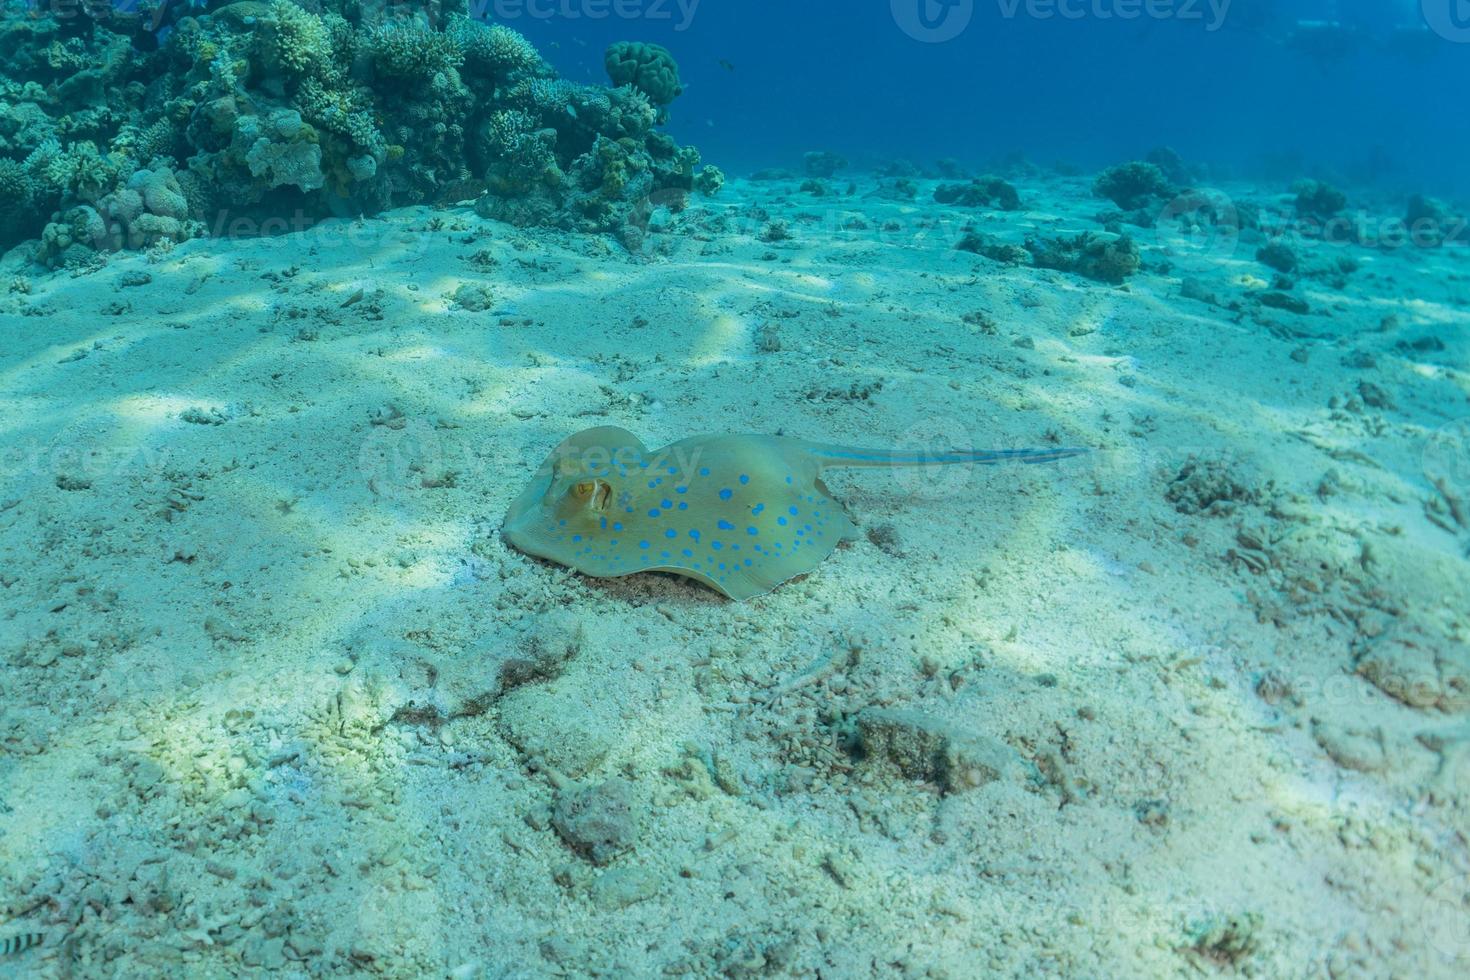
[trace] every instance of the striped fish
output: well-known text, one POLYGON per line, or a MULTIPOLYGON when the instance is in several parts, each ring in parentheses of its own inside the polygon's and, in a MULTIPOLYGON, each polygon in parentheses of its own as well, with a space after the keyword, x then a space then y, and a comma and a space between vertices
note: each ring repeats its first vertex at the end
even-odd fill
POLYGON ((0 958, 12 956, 43 943, 45 934, 37 932, 22 933, 0 939, 0 958))

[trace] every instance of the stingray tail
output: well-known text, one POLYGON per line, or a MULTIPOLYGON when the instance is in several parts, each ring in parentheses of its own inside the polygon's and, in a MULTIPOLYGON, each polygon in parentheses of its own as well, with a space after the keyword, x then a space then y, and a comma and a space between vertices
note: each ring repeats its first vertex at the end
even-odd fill
POLYGON ((927 452, 865 449, 817 444, 813 444, 809 450, 822 467, 890 467, 962 464, 981 465, 995 465, 1009 463, 1034 464, 1054 462, 1088 453, 1086 448, 1021 449, 1013 450, 958 450, 927 452))

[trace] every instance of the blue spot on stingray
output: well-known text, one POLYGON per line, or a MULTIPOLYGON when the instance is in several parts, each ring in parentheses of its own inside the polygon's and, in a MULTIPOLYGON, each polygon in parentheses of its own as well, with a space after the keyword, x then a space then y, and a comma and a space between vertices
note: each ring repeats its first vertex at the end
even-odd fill
POLYGON ((741 485, 748 484, 750 479, 748 475, 742 473, 738 478, 741 485))
POLYGON ((709 546, 714 550, 721 550, 723 547, 723 543, 719 541, 712 541, 709 546))
POLYGON ((785 481, 788 485, 793 483, 793 477, 789 475, 785 479, 785 481))
POLYGON ((673 538, 677 537, 677 533, 674 529, 670 528, 666 530, 665 535, 666 538, 673 538))
POLYGON ((564 518, 558 522, 558 526, 566 526, 567 522, 564 518))
POLYGON ((752 510, 752 515, 759 515, 765 508, 765 503, 758 503, 752 510))
POLYGON ((639 542, 639 548, 642 550, 646 550, 650 548, 650 544, 648 541, 644 540, 639 542))
POLYGON ((718 496, 723 500, 729 500, 733 495, 732 490, 728 488, 720 489, 718 496))
POLYGON ((669 500, 665 499, 661 501, 661 507, 665 509, 671 508, 673 506, 673 502, 669 500))
POLYGON ((777 518, 777 523, 782 526, 789 524, 787 518, 783 516, 777 518))
POLYGON ((701 467, 698 472, 700 476, 706 476, 710 475, 710 471, 708 467, 701 467))
POLYGON ((725 570, 726 568, 726 564, 724 563, 719 563, 717 567, 721 570, 725 570))
POLYGON ((649 480, 647 486, 650 488, 654 488, 658 486, 659 481, 656 479, 654 480, 649 480))
POLYGON ((751 566, 752 564, 752 560, 750 559, 745 559, 743 563, 746 566, 751 566))
POLYGON ((798 508, 794 506, 791 506, 788 511, 791 516, 796 516, 798 513, 798 508))
POLYGON ((680 494, 687 493, 689 487, 685 486, 676 486, 676 492, 680 494))
POLYGON ((700 538, 700 532, 696 529, 689 531, 689 536, 697 542, 700 538))
POLYGON ((670 475, 676 475, 678 471, 676 467, 671 466, 667 468, 667 473, 670 475))
POLYGON ((686 557, 693 557, 693 552, 689 549, 683 549, 682 554, 686 557))
POLYGON ((640 469, 647 469, 650 464, 646 461, 639 461, 638 465, 640 469))
POLYGON ((575 544, 575 542, 580 542, 582 539, 582 535, 577 534, 573 536, 572 540, 575 544))
POLYGON ((651 518, 658 518, 660 515, 660 511, 657 509, 650 509, 647 515, 651 518))
POLYGON ((599 523, 600 529, 605 530, 607 529, 608 523, 606 518, 601 518, 599 523))
POLYGON ((619 532, 623 530, 623 525, 616 521, 613 525, 613 530, 619 532))
POLYGON ((751 526, 747 528, 748 535, 753 536, 758 536, 759 532, 758 528, 751 526))
POLYGON ((664 559, 668 559, 671 557, 671 553, 668 551, 662 551, 660 556, 664 559))
POLYGON ((687 502, 679 502, 677 509, 681 511, 687 510, 688 506, 687 502))
POLYGON ((726 520, 720 519, 717 523, 718 527, 723 530, 734 530, 734 525, 726 520))

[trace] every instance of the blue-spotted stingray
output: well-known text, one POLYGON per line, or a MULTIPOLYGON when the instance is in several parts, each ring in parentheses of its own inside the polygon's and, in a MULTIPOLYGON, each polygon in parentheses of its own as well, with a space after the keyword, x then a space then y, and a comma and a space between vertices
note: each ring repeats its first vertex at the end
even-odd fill
POLYGON ((821 474, 829 468, 1052 462, 1086 452, 1080 449, 964 450, 933 454, 848 448, 767 435, 702 435, 683 440, 658 451, 649 451, 635 435, 619 427, 596 427, 573 435, 556 448, 507 512, 502 532, 513 547, 595 577, 618 577, 646 571, 662 571, 689 577, 739 601, 767 593, 783 582, 812 570, 844 539, 856 536, 857 528, 824 485, 821 474))

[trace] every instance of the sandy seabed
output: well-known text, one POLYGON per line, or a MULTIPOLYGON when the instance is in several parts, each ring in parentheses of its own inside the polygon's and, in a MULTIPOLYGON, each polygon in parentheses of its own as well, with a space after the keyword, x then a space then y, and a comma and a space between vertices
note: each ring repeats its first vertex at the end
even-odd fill
POLYGON ((720 198, 655 220, 638 258, 609 239, 514 229, 459 210, 406 209, 368 222, 117 257, 86 275, 36 274, 5 260, 0 323, 0 937, 41 932, 42 943, 0 960, 0 976, 913 976, 1462 976, 1470 966, 1470 373, 1470 261, 1465 248, 1383 250, 1299 241, 1305 314, 1259 305, 1272 277, 1254 247, 1139 230, 1146 269, 1120 288, 953 250, 968 221, 1000 243, 1096 228, 1086 179, 1021 181, 1027 210, 1002 214, 862 196, 809 197, 792 182, 734 182, 720 198), (864 532, 806 577, 744 604, 666 574, 593 581, 506 548, 499 519, 551 446, 582 427, 621 424, 655 447, 698 432, 774 432, 860 446, 1093 446, 1091 456, 1048 467, 835 473, 829 484, 864 532))

